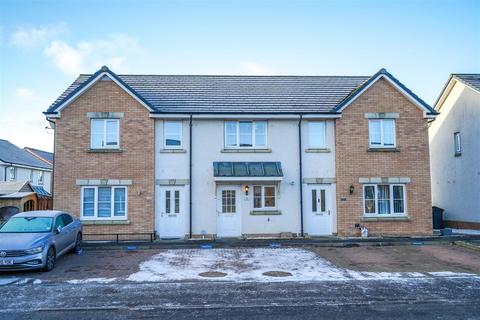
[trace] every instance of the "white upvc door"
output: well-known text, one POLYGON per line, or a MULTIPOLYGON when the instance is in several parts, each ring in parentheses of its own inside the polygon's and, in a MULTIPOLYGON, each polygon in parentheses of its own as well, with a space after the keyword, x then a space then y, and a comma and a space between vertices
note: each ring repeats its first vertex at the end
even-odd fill
POLYGON ((315 236, 328 235, 332 235, 332 210, 331 187, 330 185, 308 185, 306 194, 305 195, 304 208, 307 209, 303 211, 305 215, 304 220, 304 229, 307 234, 315 236))
POLYGON ((217 189, 217 237, 241 237, 241 212, 240 208, 241 186, 218 186, 217 189))
POLYGON ((184 186, 160 186, 158 195, 157 196, 156 228, 160 238, 182 238, 186 235, 185 228, 186 215, 185 211, 184 186))

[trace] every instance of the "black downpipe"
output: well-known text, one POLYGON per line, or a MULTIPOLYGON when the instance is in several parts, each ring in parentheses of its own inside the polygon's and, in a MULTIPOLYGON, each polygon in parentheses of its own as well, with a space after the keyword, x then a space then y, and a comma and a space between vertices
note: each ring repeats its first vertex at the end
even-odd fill
POLYGON ((192 176, 192 144, 193 146, 192 139, 192 114, 190 114, 189 129, 189 183, 190 187, 189 194, 189 238, 192 239, 192 195, 193 191, 192 176))
POLYGON ((300 213, 301 237, 304 237, 304 229, 303 208, 303 182, 302 161, 302 132, 301 128, 302 122, 302 115, 300 115, 298 126, 299 148, 299 176, 300 180, 299 184, 300 190, 300 213))

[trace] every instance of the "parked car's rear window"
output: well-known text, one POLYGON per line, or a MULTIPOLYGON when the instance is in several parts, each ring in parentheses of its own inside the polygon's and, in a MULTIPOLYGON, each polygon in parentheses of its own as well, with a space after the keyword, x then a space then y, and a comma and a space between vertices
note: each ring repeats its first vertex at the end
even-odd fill
POLYGON ((0 229, 0 233, 32 233, 49 232, 51 231, 52 223, 53 219, 48 217, 13 217, 4 224, 0 229))

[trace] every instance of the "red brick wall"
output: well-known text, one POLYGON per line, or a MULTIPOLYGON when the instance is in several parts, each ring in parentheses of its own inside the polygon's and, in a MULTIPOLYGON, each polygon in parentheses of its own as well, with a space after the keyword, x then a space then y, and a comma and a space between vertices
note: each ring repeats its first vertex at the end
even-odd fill
POLYGON ((424 120, 422 111, 408 100, 398 91, 384 79, 380 79, 343 111, 342 117, 336 121, 336 162, 338 234, 345 236, 359 235, 359 231, 353 227, 356 222, 366 226, 372 235, 409 235, 432 234, 431 194, 427 119, 424 120), (411 221, 365 222, 361 221, 363 214, 363 191, 362 186, 359 182, 359 177, 410 177, 412 183, 406 184, 407 204, 408 215, 411 221), (382 112, 394 112, 399 113, 399 117, 396 121, 396 137, 398 152, 368 152, 369 136, 368 121, 365 117, 365 113, 379 113, 382 112), (350 185, 354 186, 355 190, 353 194, 348 193, 350 185), (346 202, 340 199, 346 197, 346 202))
POLYGON ((80 193, 81 187, 76 185, 76 179, 131 179, 133 183, 128 188, 128 225, 84 225, 84 233, 127 233, 154 232, 154 120, 150 118, 148 110, 112 81, 99 81, 71 104, 61 111, 61 118, 56 119, 54 187, 55 192, 54 203, 54 208, 68 211, 79 217, 80 212, 80 193), (90 119, 86 117, 86 112, 123 112, 124 116, 120 121, 120 153, 94 153, 88 152, 90 145, 90 119))

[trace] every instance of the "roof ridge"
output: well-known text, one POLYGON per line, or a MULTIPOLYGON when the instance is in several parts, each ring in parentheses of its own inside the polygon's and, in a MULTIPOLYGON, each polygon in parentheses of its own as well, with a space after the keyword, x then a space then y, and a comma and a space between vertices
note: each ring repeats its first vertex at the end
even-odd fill
MULTIPOLYGON (((331 77, 346 78, 369 78, 371 75, 246 75, 224 74, 117 74, 117 76, 158 76, 181 77, 247 77, 251 78, 258 77, 260 78, 265 77, 265 78, 270 77, 299 77, 297 78, 306 77, 326 77, 333 78, 331 77)), ((91 76, 94 74, 81 74, 78 76, 91 76)))

